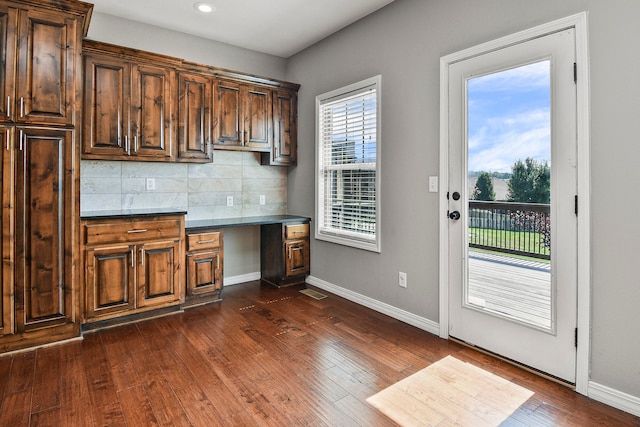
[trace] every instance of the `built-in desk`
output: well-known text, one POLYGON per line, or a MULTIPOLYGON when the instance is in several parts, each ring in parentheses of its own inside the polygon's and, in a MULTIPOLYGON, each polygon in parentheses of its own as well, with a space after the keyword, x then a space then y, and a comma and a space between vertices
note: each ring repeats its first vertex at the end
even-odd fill
POLYGON ((296 215, 276 215, 194 220, 184 221, 186 211, 175 209, 133 209, 128 210, 88 211, 81 212, 83 266, 81 277, 83 300, 82 305, 83 323, 101 321, 167 306, 186 307, 220 300, 223 286, 224 252, 224 230, 230 227, 260 226, 261 280, 278 287, 303 283, 310 271, 309 236, 310 218, 296 215), (180 230, 172 230, 175 223, 180 230))
MULTIPOLYGON (((188 241, 190 236, 197 236, 198 239, 207 241, 216 238, 212 236, 206 236, 207 233, 218 233, 221 240, 224 227, 260 226, 260 242, 261 276, 262 280, 277 287, 286 286, 303 283, 310 271, 309 230, 310 218, 296 215, 270 215, 268 216, 254 216, 218 219, 196 220, 188 220, 185 225, 188 241)), ((198 274, 191 258, 191 267, 187 269, 194 272, 187 277, 187 297, 189 294, 190 281, 201 282, 193 277, 198 274)), ((205 258, 205 262, 212 262, 209 258, 205 258)))

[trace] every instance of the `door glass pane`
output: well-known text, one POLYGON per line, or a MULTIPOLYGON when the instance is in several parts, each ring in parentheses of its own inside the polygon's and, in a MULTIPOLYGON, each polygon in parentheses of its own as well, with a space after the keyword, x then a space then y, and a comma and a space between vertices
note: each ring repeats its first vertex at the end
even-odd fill
POLYGON ((467 80, 468 206, 467 282, 463 293, 465 306, 551 332, 553 326, 551 263, 551 133, 550 112, 551 99, 550 60, 546 60, 473 78, 467 80))

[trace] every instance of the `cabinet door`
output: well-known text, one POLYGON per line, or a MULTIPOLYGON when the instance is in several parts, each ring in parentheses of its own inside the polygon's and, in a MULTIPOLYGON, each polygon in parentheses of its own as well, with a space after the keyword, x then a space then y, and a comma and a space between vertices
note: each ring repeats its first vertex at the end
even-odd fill
POLYGON ((120 59, 107 56, 85 56, 84 77, 85 81, 84 100, 83 136, 82 149, 84 154, 106 155, 119 157, 129 154, 129 97, 128 88, 130 88, 130 65, 120 59))
POLYGON ((244 123, 242 119, 242 105, 240 89, 240 85, 230 82, 219 82, 216 86, 217 96, 217 102, 215 108, 216 134, 215 145, 238 147, 243 145, 243 130, 244 123))
POLYGON ((181 283, 179 278, 180 266, 180 240, 151 243, 138 246, 138 307, 146 307, 160 305, 168 305, 181 299, 181 283))
POLYGON ((271 109, 271 91, 263 88, 253 87, 247 87, 243 89, 244 107, 243 111, 244 127, 244 144, 254 150, 259 151, 271 151, 271 140, 272 142, 271 129, 272 116, 271 109))
POLYGON ((165 159, 175 158, 171 144, 173 136, 171 121, 171 93, 172 79, 176 75, 173 71, 167 68, 149 65, 134 65, 132 70, 131 129, 132 140, 131 151, 132 155, 165 159))
POLYGON ((57 129, 42 129, 18 128, 16 179, 15 189, 16 193, 16 321, 19 330, 42 327, 63 323, 73 319, 72 276, 71 266, 73 262, 72 247, 76 243, 73 239, 73 181, 67 171, 72 171, 73 132, 57 129))
POLYGON ((206 162, 212 162, 211 137, 212 125, 211 121, 212 113, 212 82, 208 77, 196 74, 180 73, 179 77, 178 94, 178 159, 187 159, 191 161, 199 160, 206 162))
POLYGON ((14 240, 13 227, 14 222, 13 213, 14 202, 13 197, 14 192, 13 189, 14 181, 13 177, 14 163, 12 160, 13 128, 0 126, 0 137, 2 153, 0 156, 0 176, 2 176, 2 204, 0 220, 2 227, 0 238, 2 258, 2 268, 0 271, 0 336, 12 333, 14 324, 13 319, 14 307, 13 298, 14 276, 13 271, 14 261, 13 238, 14 240))
POLYGON ((76 43, 78 22, 75 18, 71 18, 66 15, 43 11, 30 10, 20 12, 17 73, 16 115, 18 121, 30 123, 57 124, 73 124, 75 119, 75 75, 81 70, 76 70, 77 47, 76 43))
POLYGON ((198 252, 187 255, 187 287, 186 291, 187 295, 195 295, 219 291, 222 287, 222 268, 221 255, 220 251, 210 251, 206 252, 198 252))
POLYGON ((296 163, 297 159, 297 93, 286 91, 275 91, 273 97, 273 115, 274 137, 271 164, 282 165, 291 165, 296 163))
POLYGON ((85 269, 86 273, 85 284, 85 315, 87 319, 135 310, 135 291, 136 287, 135 278, 135 246, 125 246, 90 249, 86 251, 85 269))
POLYGON ((17 18, 18 14, 16 9, 8 7, 4 5, 0 5, 0 122, 9 121, 13 119, 15 96, 14 90, 15 66, 16 57, 15 56, 17 18))
POLYGON ((298 276, 310 273, 309 272, 310 259, 309 246, 309 241, 294 241, 285 243, 285 259, 286 269, 285 273, 286 277, 298 276))

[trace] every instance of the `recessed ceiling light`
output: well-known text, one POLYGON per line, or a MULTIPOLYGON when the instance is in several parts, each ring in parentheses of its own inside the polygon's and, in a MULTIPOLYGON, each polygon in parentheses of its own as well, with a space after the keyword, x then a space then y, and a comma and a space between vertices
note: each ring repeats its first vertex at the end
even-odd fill
POLYGON ((203 13, 210 13, 215 12, 216 8, 212 5, 207 3, 199 2, 198 2, 193 5, 195 9, 203 13))

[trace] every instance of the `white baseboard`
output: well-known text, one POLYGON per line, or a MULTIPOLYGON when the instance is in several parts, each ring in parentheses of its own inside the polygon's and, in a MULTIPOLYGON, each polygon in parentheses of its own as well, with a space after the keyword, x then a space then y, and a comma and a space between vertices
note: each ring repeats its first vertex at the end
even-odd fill
POLYGON ((241 275, 234 276, 228 277, 224 277, 223 282, 223 286, 230 286, 239 284, 251 281, 258 280, 261 278, 261 274, 258 270, 258 272, 249 273, 241 275))
POLYGON ((640 416, 640 398, 627 394, 603 385, 590 381, 588 387, 588 396, 593 399, 636 416, 640 416))
POLYGON ((327 291, 364 306, 416 327, 436 335, 439 335, 439 324, 430 320, 390 305, 341 287, 322 280, 312 276, 308 276, 306 282, 314 286, 327 291))

